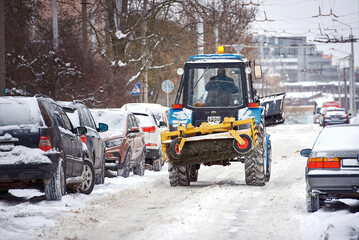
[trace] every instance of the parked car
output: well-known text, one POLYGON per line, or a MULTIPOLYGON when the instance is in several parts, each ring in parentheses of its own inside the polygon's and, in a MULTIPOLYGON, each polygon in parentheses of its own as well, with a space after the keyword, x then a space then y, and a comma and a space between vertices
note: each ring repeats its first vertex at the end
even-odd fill
POLYGON ((83 193, 90 194, 94 187, 94 171, 92 163, 88 159, 87 147, 82 142, 79 135, 86 134, 86 128, 82 127, 74 128, 65 112, 55 101, 48 97, 36 95, 35 97, 0 97, 0 189, 1 193, 6 193, 9 189, 24 188, 37 188, 45 191, 46 200, 60 200, 67 190, 72 192, 79 190, 83 193))
POLYGON ((106 147, 105 162, 106 169, 117 171, 117 175, 127 178, 132 170, 135 175, 143 176, 145 171, 145 157, 146 151, 144 133, 139 127, 137 122, 133 114, 127 111, 116 109, 118 110, 102 109, 90 109, 94 118, 98 122, 106 122, 108 125, 108 131, 100 133, 105 142, 106 147))
POLYGON ((324 127, 328 125, 341 124, 349 124, 350 122, 349 118, 350 118, 349 114, 347 114, 345 113, 345 109, 341 108, 332 107, 331 107, 324 108, 324 109, 320 119, 321 125, 322 126, 324 127))
POLYGON ((132 112, 135 115, 138 122, 145 134, 146 150, 146 163, 152 165, 152 169, 155 171, 160 171, 164 163, 163 152, 162 154, 161 131, 160 126, 166 127, 166 123, 162 121, 160 122, 157 121, 155 116, 151 110, 145 105, 137 104, 126 104, 121 108, 132 112))
POLYGON ((325 127, 319 134, 312 149, 304 149, 299 153, 304 157, 308 157, 307 164, 305 171, 307 194, 307 209, 310 213, 316 211, 323 206, 326 199, 347 198, 359 199, 359 146, 358 142, 359 136, 359 125, 337 125, 325 127))
POLYGON ((82 101, 75 100, 71 102, 58 101, 58 103, 65 111, 69 117, 74 127, 86 127, 87 133, 80 136, 81 140, 85 143, 88 149, 89 154, 89 158, 93 165, 95 170, 95 184, 103 184, 105 176, 105 144, 99 133, 107 131, 108 125, 104 123, 99 123, 98 128, 93 118, 91 113, 82 101))

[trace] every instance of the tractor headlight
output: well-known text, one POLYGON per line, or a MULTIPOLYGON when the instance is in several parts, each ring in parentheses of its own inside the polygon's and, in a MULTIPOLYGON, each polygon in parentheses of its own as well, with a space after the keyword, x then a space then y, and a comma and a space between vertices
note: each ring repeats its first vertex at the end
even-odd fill
POLYGON ((106 141, 105 143, 107 148, 111 148, 116 146, 120 146, 122 144, 123 140, 123 138, 117 138, 115 139, 111 139, 106 141))

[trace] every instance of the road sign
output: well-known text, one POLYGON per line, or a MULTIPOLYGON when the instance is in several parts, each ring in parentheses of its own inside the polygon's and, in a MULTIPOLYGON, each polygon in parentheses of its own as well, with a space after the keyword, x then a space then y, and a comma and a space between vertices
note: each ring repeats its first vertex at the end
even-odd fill
POLYGON ((174 87, 174 85, 172 81, 170 80, 166 80, 162 82, 162 86, 161 86, 163 91, 166 93, 169 93, 173 91, 174 87))
POLYGON ((136 84, 135 85, 132 89, 131 91, 131 95, 140 95, 140 83, 136 84))

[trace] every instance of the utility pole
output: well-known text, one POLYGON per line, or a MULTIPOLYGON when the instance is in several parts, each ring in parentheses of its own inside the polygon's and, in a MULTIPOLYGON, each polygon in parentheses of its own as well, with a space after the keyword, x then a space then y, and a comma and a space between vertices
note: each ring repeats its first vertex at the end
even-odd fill
POLYGON ((52 6, 53 24, 53 46, 56 52, 58 51, 58 46, 59 42, 58 35, 58 25, 57 8, 57 0, 52 0, 52 6))
POLYGON ((340 71, 340 62, 338 62, 338 66, 337 70, 338 74, 338 98, 340 105, 341 106, 342 106, 341 95, 341 86, 340 71))
POLYGON ((356 116, 357 112, 356 99, 355 82, 354 63, 354 46, 353 35, 352 32, 350 36, 351 48, 350 67, 350 102, 350 107, 352 111, 353 116, 356 116))
POLYGON ((148 103, 148 76, 149 64, 149 60, 148 58, 150 57, 148 53, 147 46, 147 22, 146 18, 147 8, 147 0, 144 0, 143 7, 144 10, 143 15, 143 43, 142 41, 143 47, 143 55, 145 67, 144 73, 143 92, 143 101, 144 103, 148 103))
POLYGON ((349 68, 343 68, 344 72, 344 102, 345 112, 348 113, 348 102, 347 89, 346 74, 346 70, 349 68))
POLYGON ((0 0, 0 96, 6 95, 5 94, 5 38, 4 12, 4 1, 0 0))

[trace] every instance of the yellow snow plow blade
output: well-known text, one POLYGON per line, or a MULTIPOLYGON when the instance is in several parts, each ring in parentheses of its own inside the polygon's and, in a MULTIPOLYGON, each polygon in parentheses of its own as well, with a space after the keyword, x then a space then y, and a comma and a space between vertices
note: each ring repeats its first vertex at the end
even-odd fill
POLYGON ((230 118, 226 117, 223 122, 219 124, 215 124, 204 122, 198 127, 194 127, 191 123, 186 126, 181 126, 179 123, 177 130, 171 132, 167 130, 162 132, 162 148, 165 158, 170 162, 177 166, 192 163, 202 163, 212 161, 230 159, 241 155, 245 155, 253 149, 256 143, 258 131, 255 127, 255 119, 253 118, 235 121, 235 118, 230 118))

